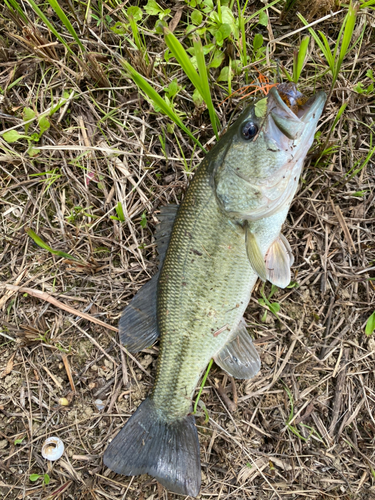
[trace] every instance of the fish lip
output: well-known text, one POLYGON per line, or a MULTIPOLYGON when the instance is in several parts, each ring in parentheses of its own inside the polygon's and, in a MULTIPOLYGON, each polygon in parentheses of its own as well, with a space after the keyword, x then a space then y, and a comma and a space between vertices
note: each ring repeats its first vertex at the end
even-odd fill
POLYGON ((309 123, 313 121, 315 127, 316 122, 320 117, 324 107, 327 97, 324 91, 319 91, 308 100, 304 107, 306 106, 306 109, 300 118, 301 121, 305 123, 309 123), (316 120, 316 114, 319 117, 316 120))

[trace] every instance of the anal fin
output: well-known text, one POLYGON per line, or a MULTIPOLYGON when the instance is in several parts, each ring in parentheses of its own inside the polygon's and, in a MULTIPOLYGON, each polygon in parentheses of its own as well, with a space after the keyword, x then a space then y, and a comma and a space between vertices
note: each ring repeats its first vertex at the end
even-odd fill
POLYGON ((214 358, 214 361, 226 372, 236 378, 241 379, 251 379, 259 372, 261 364, 259 356, 250 336, 247 331, 245 321, 242 319, 231 339, 214 358))
POLYGON ((281 233, 278 238, 273 242, 266 255, 265 263, 267 274, 267 279, 272 283, 280 288, 284 288, 288 286, 291 280, 291 273, 290 269, 294 261, 292 251, 288 241, 281 233))

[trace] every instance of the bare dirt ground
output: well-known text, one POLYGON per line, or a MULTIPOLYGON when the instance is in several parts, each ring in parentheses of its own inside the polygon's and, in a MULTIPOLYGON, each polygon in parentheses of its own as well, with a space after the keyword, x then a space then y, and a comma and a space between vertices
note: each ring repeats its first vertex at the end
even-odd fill
MULTIPOLYGON (((66 94, 68 101, 50 118, 51 127, 41 135, 36 156, 30 156, 26 138, 9 144, 0 135, 0 283, 0 495, 3 500, 91 499, 142 500, 182 498, 166 491, 150 476, 130 478, 117 475, 102 465, 103 450, 151 389, 154 378, 159 344, 132 357, 119 345, 116 330, 121 311, 137 291, 156 272, 157 258, 153 237, 159 206, 179 202, 203 155, 166 117, 154 111, 111 53, 119 50, 121 37, 89 17, 84 35, 91 55, 80 66, 55 40, 26 8, 34 27, 25 28, 2 7, 0 30, 0 130, 15 129, 25 134, 21 113, 26 106, 41 114, 66 94), (41 449, 46 437, 57 435, 66 444, 64 456, 52 465, 41 456, 41 449), (77 260, 42 249, 28 234, 30 228, 51 248, 74 256, 77 260), (115 209, 120 201, 125 221, 115 209), (164 152, 158 136, 165 134, 164 152)), ((375 499, 375 339, 365 334, 365 323, 375 309, 374 164, 369 152, 373 149, 374 93, 360 94, 352 89, 360 82, 371 83, 366 74, 375 62, 374 11, 360 10, 353 40, 363 34, 363 39, 346 58, 320 123, 320 134, 308 158, 284 231, 294 251, 293 287, 275 292, 269 302, 281 304, 277 319, 261 302, 260 283, 255 289, 245 317, 261 356, 262 371, 251 381, 233 381, 214 365, 201 396, 210 417, 206 423, 204 412, 197 420, 202 460, 202 499, 375 499), (340 106, 348 105, 330 134, 340 106)), ((263 35, 271 41, 291 32, 290 38, 270 45, 270 66, 265 59, 259 69, 272 78, 278 60, 290 70, 294 48, 300 42, 299 23, 294 15, 280 22, 278 12, 269 8, 270 22, 263 35)), ((185 87, 177 104, 188 127, 200 131, 199 140, 209 148, 213 136, 207 112, 191 103, 192 85, 176 65, 173 76, 185 87)), ((331 76, 323 71, 323 58, 314 45, 300 84, 306 94, 330 88, 331 76)), ((243 103, 235 96, 219 106, 226 95, 218 85, 211 85, 223 130, 243 103)), ((321 22, 317 27, 335 40, 346 12, 321 22)), ((172 76, 157 64, 149 76, 161 92, 172 76)), ((150 39, 150 57, 156 60, 165 49, 163 38, 150 39)), ((140 72, 143 67, 136 50, 123 51, 140 72)), ((172 16, 185 4, 171 4, 172 16)), ((34 120, 27 133, 39 132, 34 120)), ((105 13, 116 18, 114 10, 106 5, 105 13)), ((260 7, 254 1, 248 8, 250 13, 260 7)), ((263 294, 269 296, 272 287, 267 283, 263 294)), ((233 88, 243 85, 239 75, 233 88)))

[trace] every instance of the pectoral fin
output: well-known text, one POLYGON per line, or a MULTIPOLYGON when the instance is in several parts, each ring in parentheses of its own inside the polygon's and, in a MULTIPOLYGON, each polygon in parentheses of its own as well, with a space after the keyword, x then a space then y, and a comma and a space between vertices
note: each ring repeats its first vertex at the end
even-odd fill
POLYGON ((224 371, 238 379, 251 379, 259 372, 261 364, 260 359, 250 336, 247 331, 245 321, 242 319, 237 328, 232 338, 213 359, 224 371))
POLYGON ((248 258, 251 265, 253 269, 261 280, 266 281, 267 277, 266 267, 263 256, 260 249, 256 236, 252 233, 246 224, 245 234, 246 248, 248 258))
POLYGON ((266 259, 267 279, 275 285, 281 288, 288 286, 291 280, 291 273, 290 268, 294 261, 294 260, 291 248, 288 242, 284 236, 280 234, 278 238, 274 241, 266 255, 266 259))

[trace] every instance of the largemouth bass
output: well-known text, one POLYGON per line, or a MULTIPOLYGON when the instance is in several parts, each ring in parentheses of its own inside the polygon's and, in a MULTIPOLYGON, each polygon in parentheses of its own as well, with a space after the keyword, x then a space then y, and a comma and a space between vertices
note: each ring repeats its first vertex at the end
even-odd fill
POLYGON ((292 258, 289 244, 280 232, 297 187, 304 159, 313 141, 315 129, 325 103, 325 94, 320 92, 306 101, 293 84, 283 84, 270 90, 264 112, 258 113, 254 104, 249 106, 207 155, 198 168, 180 207, 172 206, 163 208, 155 237, 160 259, 159 272, 139 292, 124 311, 120 321, 120 340, 133 353, 152 344, 160 333, 161 339, 156 380, 152 392, 109 445, 104 455, 104 464, 117 473, 125 475, 150 474, 171 491, 194 497, 199 493, 201 480, 198 436, 192 412, 192 399, 197 383, 211 358, 229 374, 237 378, 252 378, 260 369, 259 357, 248 333, 243 318, 253 288, 258 277, 284 287, 289 284, 292 258))

